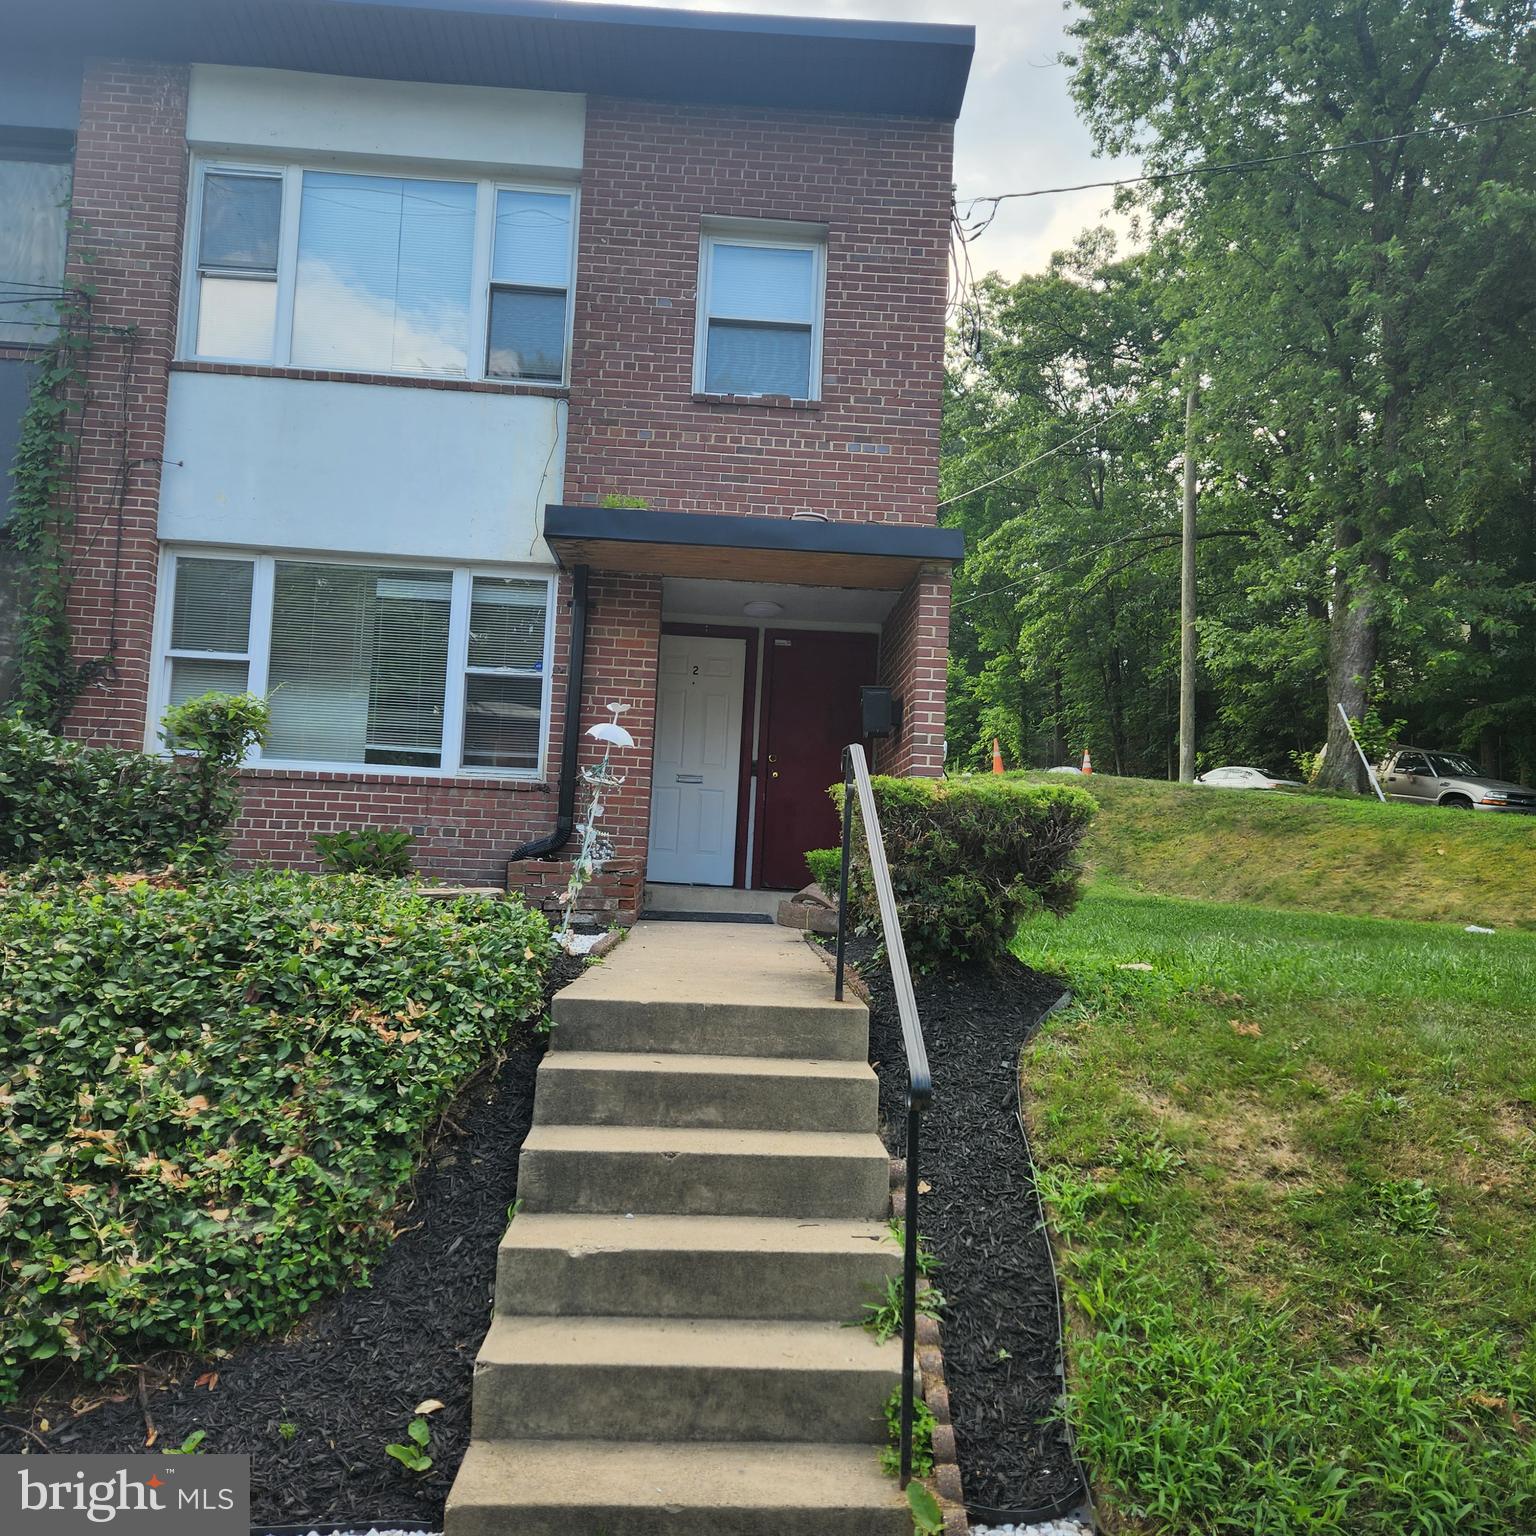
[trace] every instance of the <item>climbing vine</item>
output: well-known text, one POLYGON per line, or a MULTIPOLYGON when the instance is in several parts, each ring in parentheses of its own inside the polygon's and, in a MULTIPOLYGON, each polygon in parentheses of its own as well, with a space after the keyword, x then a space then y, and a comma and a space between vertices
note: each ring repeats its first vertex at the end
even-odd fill
POLYGON ((96 335, 91 316, 92 286, 78 281, 66 287, 56 305, 58 325, 55 337, 39 355, 12 465, 12 514, 6 531, 17 552, 24 595, 17 636, 18 684, 16 707, 22 718, 56 732, 83 689, 111 663, 111 653, 82 662, 75 661, 67 608, 72 574, 71 548, 77 509, 76 481, 84 416, 89 400, 85 370, 96 335))

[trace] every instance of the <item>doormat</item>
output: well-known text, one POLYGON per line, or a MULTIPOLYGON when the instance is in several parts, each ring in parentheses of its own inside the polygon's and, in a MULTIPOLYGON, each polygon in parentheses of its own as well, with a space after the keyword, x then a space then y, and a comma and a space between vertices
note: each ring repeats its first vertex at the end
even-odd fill
POLYGON ((774 920, 769 914, 716 912, 662 911, 644 910, 640 918, 645 921, 665 921, 707 923, 761 924, 772 924, 774 920))

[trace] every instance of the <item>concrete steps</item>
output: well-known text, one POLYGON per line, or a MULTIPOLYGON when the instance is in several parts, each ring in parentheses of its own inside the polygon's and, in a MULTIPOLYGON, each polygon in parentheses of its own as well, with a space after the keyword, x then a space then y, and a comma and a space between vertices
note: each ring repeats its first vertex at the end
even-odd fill
POLYGON ((534 1212, 635 1213, 872 1219, 880 1215, 889 1198, 889 1158, 875 1132, 702 1130, 665 1127, 539 1125, 536 1121, 524 1143, 519 1162, 519 1191, 526 1210, 534 1212))
POLYGON ((476 1361, 472 1432, 475 1438, 597 1438, 609 1440, 725 1440, 881 1443, 887 1438, 880 1407, 899 1383, 900 1349, 894 1341, 878 1346, 865 1331, 835 1322, 498 1316, 476 1361))
POLYGON ((878 1080, 866 1061, 806 1060, 766 1057, 677 1054, 633 1055, 563 1048, 548 1055, 538 1076, 535 1117, 546 1123, 788 1130, 822 1130, 829 1126, 871 1126, 878 1106, 878 1080))
POLYGON ((495 1316, 474 1370, 472 1442, 446 1506, 448 1536, 907 1536, 911 1518, 895 1484, 878 1469, 884 1403, 899 1383, 900 1345, 877 1346, 854 1322, 900 1263, 887 1229, 889 1162, 877 1134, 877 1083, 867 1063, 867 1013, 860 1003, 833 1004, 828 973, 796 936, 775 927, 640 923, 624 946, 554 999, 554 1042, 539 1071, 533 1127, 521 1149, 518 1214, 499 1245, 495 1316))
POLYGON ((625 1444, 587 1440, 508 1441, 472 1443, 461 1468, 448 1505, 448 1536, 730 1536, 910 1536, 912 1517, 893 1501, 893 1483, 879 1469, 868 1445, 743 1444, 738 1442, 625 1444))
POLYGON ((899 1272, 900 1254, 881 1222, 648 1215, 617 1221, 606 1215, 531 1214, 525 1211, 509 1227, 498 1254, 497 1307, 502 1313, 530 1315, 820 1319, 839 1323, 861 1315, 864 1303, 883 1289, 886 1278, 899 1272))

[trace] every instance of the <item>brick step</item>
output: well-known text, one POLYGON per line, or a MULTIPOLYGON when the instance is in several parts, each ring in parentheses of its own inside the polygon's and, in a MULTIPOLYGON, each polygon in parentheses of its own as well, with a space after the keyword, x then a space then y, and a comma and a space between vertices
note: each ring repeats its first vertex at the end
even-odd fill
POLYGON ((620 1318, 512 1317, 497 1315, 475 1364, 472 1438, 492 1440, 515 1437, 685 1441, 776 1441, 882 1444, 887 1439, 882 1406, 899 1381, 900 1349, 895 1340, 878 1346, 864 1330, 834 1322, 620 1318))
POLYGON ((499 1249, 496 1302, 499 1313, 533 1315, 820 1319, 842 1322, 862 1317, 864 1304, 878 1297, 887 1277, 900 1272, 901 1254, 881 1222, 758 1218, 533 1214, 524 1211, 510 1226, 499 1249))

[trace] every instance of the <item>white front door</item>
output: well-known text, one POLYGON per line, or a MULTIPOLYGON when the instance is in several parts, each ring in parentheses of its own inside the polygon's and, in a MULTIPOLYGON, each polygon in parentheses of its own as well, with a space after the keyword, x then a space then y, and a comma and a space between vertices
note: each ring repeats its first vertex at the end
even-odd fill
POLYGON ((647 878, 657 882, 732 885, 734 876, 743 688, 746 640, 663 634, 660 640, 647 878))

